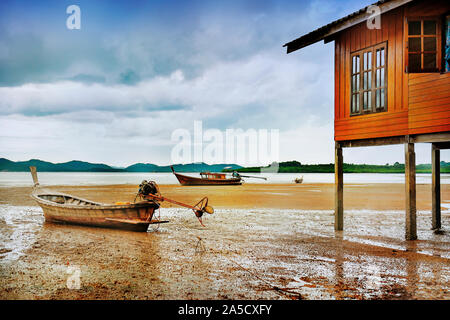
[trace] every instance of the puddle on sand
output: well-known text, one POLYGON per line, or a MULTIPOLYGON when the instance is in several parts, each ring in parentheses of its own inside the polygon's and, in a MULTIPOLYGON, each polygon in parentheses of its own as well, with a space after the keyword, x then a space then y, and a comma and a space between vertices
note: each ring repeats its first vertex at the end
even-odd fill
POLYGON ((24 251, 31 247, 35 240, 37 232, 41 229, 44 219, 41 208, 32 206, 29 207, 4 205, 0 205, 0 263, 9 262, 16 260, 23 255, 24 251))

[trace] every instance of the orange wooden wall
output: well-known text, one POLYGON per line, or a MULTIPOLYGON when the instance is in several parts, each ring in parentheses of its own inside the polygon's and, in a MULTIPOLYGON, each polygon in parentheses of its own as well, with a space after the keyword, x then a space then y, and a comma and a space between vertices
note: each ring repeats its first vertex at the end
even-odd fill
POLYGON ((435 73, 407 74, 405 70, 404 33, 405 16, 412 14, 422 16, 441 14, 449 10, 450 5, 445 1, 421 1, 389 11, 381 16, 381 29, 368 29, 365 22, 345 30, 339 34, 335 40, 335 140, 340 141, 436 132, 450 131, 450 73, 445 74, 435 73), (387 111, 350 117, 350 53, 378 44, 387 41, 387 111))

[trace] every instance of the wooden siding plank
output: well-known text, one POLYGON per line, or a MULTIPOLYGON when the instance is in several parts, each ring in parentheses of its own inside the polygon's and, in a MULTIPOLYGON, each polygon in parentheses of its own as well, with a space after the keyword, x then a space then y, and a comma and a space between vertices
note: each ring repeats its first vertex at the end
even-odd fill
MULTIPOLYGON (((392 88, 396 78, 395 65, 395 52, 396 47, 395 42, 395 15, 390 14, 388 22, 388 48, 387 67, 388 83, 388 87, 392 88)), ((390 89, 388 92, 388 111, 396 111, 401 108, 396 105, 395 100, 395 90, 390 89)))
POLYGON ((433 125, 431 126, 412 128, 409 129, 408 134, 422 134, 431 133, 442 132, 446 132, 450 131, 450 125, 445 125, 437 126, 433 125))
MULTIPOLYGON (((450 98, 447 98, 447 102, 446 103, 438 104, 433 104, 429 106, 425 107, 424 107, 420 105, 418 107, 409 109, 409 116, 412 117, 416 115, 425 114, 432 114, 436 113, 445 112, 450 113, 450 98)), ((432 101, 430 102, 434 102, 436 101, 432 101)))
POLYGON ((346 32, 345 37, 344 58, 345 64, 344 81, 344 86, 345 90, 344 95, 343 116, 344 117, 346 117, 350 112, 350 79, 350 33, 346 32))
MULTIPOLYGON (((410 124, 406 121, 403 123, 388 124, 384 126, 373 127, 367 128, 363 128, 347 130, 340 130, 339 135, 351 136, 365 134, 371 134, 375 137, 379 135, 381 133, 385 133, 388 135, 392 135, 391 132, 399 131, 403 130, 407 131, 409 127, 410 124)), ((421 125, 417 127, 425 127, 421 125)))
POLYGON ((339 74, 340 70, 340 58, 339 54, 340 48, 340 43, 339 39, 336 39, 335 44, 335 88, 334 111, 335 119, 340 119, 339 108, 340 97, 339 99, 340 92, 340 84, 339 80, 340 78, 339 74))
POLYGON ((410 103, 409 108, 410 109, 414 110, 415 109, 423 108, 427 108, 435 106, 439 106, 445 104, 450 104, 450 98, 448 97, 444 98, 438 99, 432 99, 427 101, 415 103, 410 103))
POLYGON ((450 97, 450 90, 445 90, 447 91, 437 92, 428 92, 418 96, 411 97, 410 102, 413 103, 424 102, 426 101, 440 99, 450 97))
POLYGON ((450 113, 446 111, 447 112, 430 113, 422 114, 411 116, 409 118, 409 126, 411 127, 415 127, 415 123, 420 122, 430 122, 435 123, 439 125, 450 123, 450 113))
MULTIPOLYGON (((402 96, 403 100, 402 101, 402 107, 406 109, 408 108, 409 97, 408 96, 408 76, 405 71, 406 69, 406 59, 404 49, 404 41, 402 38, 402 42, 400 47, 401 49, 401 54, 399 54, 402 60, 402 67, 401 76, 403 89, 402 96)), ((404 8, 401 8, 402 15, 401 16, 401 22, 402 34, 406 33, 405 32, 405 17, 404 12, 405 12, 404 8)))
MULTIPOLYGON (((431 81, 424 82, 417 84, 409 85, 409 90, 410 94, 417 90, 419 90, 423 88, 427 88, 431 87, 440 86, 446 84, 447 86, 447 88, 450 84, 450 76, 447 80, 447 78, 438 78, 434 80, 429 80, 431 81)), ((450 90, 450 89, 446 89, 449 90, 450 90)))
POLYGON ((409 74, 409 77, 408 82, 409 86, 416 85, 420 85, 420 84, 441 79, 450 78, 450 73, 443 74, 437 73, 423 73, 421 77, 417 76, 419 74, 409 74))
POLYGON ((450 125, 450 117, 444 118, 431 119, 417 117, 413 120, 408 121, 408 127, 411 129, 423 127, 439 126, 443 126, 450 125))
POLYGON ((397 109, 403 109, 408 106, 403 106, 402 94, 402 90, 401 90, 403 78, 402 61, 402 56, 403 52, 402 48, 403 44, 403 26, 402 28, 403 22, 402 15, 397 13, 395 16, 395 35, 396 33, 395 40, 396 51, 395 62, 395 70, 396 76, 395 83, 390 86, 395 89, 395 103, 397 109))
POLYGON ((384 112, 374 113, 365 115, 357 116, 352 116, 354 117, 338 120, 336 120, 335 123, 337 126, 344 125, 344 126, 355 125, 362 123, 363 124, 369 123, 375 121, 394 119, 400 119, 398 118, 407 119, 408 117, 408 113, 407 111, 403 111, 401 112, 395 112, 390 113, 384 112))
POLYGON ((441 84, 437 84, 437 82, 434 86, 420 87, 416 88, 418 89, 410 90, 409 95, 409 99, 414 99, 425 96, 429 99, 433 100, 448 96, 450 95, 450 83, 445 83, 441 84))
MULTIPOLYGON (((335 137, 336 141, 340 141, 355 140, 364 139, 379 138, 396 136, 407 135, 408 133, 408 129, 403 129, 399 130, 395 130, 372 133, 364 133, 352 135, 338 135, 335 137)), ((441 130, 444 131, 448 131, 448 129, 446 130, 441 130)))
POLYGON ((346 88, 345 79, 346 67, 347 63, 345 59, 345 50, 344 52, 345 44, 345 38, 341 33, 340 40, 340 63, 340 100, 339 109, 340 119, 344 118, 345 98, 346 91, 345 86, 346 88))

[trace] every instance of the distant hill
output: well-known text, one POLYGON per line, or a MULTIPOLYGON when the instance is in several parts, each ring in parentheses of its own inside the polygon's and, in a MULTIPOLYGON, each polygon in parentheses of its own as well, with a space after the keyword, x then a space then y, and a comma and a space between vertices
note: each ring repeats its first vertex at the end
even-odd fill
MULTIPOLYGON (((326 164, 302 164, 296 161, 279 162, 279 173, 334 173, 334 163, 326 164)), ((344 163, 343 170, 346 173, 405 173, 405 165, 397 162, 391 165, 387 164, 383 165, 355 164, 350 164, 344 163)), ((416 173, 431 173, 431 164, 418 164, 416 167, 416 173)), ((267 167, 245 167, 235 170, 244 173, 246 172, 251 173, 261 172, 261 168, 269 168, 267 167)), ((441 169, 441 173, 450 173, 450 162, 441 161, 440 165, 441 169)), ((226 172, 231 170, 223 170, 226 172)))
MULTIPOLYGON (((63 163, 52 163, 36 159, 32 159, 27 161, 21 161, 15 162, 4 158, 0 158, 0 171, 13 172, 29 172, 29 166, 35 166, 39 172, 171 172, 170 166, 160 166, 153 164, 136 163, 125 168, 117 168, 104 164, 99 164, 80 161, 75 160, 63 163)), ((194 163, 190 164, 174 164, 174 170, 181 172, 199 172, 204 171, 219 172, 228 167, 232 168, 233 170, 242 168, 241 166, 234 164, 215 164, 211 165, 204 163, 194 163)))

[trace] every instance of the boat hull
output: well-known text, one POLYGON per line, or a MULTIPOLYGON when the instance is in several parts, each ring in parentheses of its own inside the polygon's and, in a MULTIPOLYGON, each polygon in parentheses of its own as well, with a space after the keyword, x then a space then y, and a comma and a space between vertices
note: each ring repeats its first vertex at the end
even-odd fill
POLYGON ((242 179, 240 178, 222 179, 206 179, 187 176, 178 173, 174 173, 181 185, 188 186, 192 186, 213 185, 241 185, 242 183, 242 179))
POLYGON ((69 224, 118 229, 141 232, 146 232, 150 223, 154 223, 152 219, 155 209, 159 208, 158 204, 150 202, 144 202, 127 205, 91 205, 81 206, 55 203, 40 199, 39 196, 31 195, 42 209, 44 214, 45 220, 48 222, 69 224))

